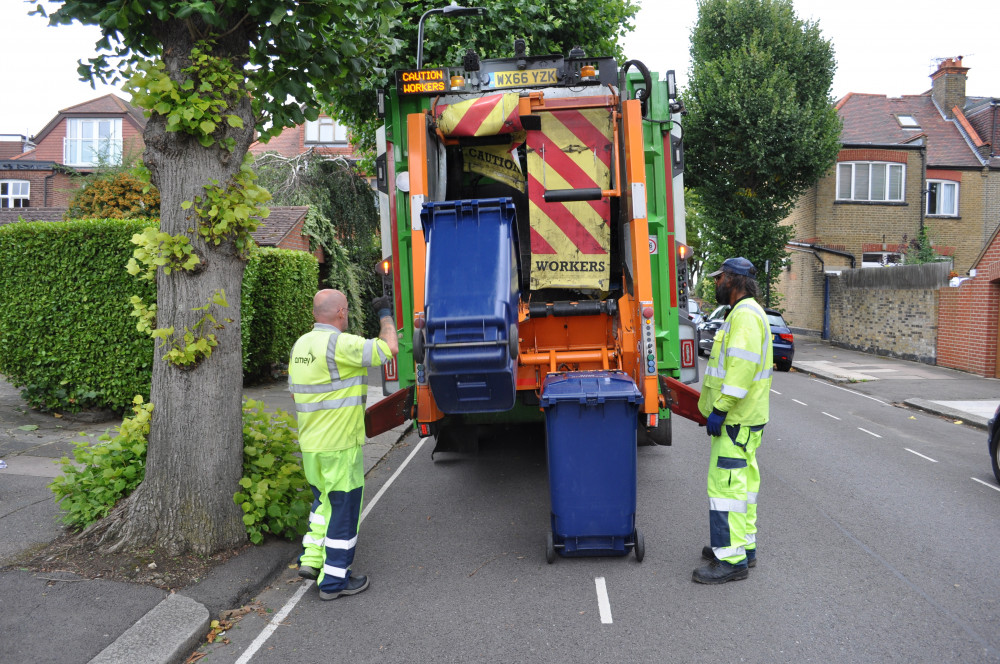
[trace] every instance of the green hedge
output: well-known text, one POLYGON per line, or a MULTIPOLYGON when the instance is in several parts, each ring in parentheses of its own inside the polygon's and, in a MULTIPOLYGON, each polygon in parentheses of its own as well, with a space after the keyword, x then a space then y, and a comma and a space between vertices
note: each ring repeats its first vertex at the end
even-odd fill
MULTIPOLYGON (((130 241, 133 234, 159 222, 146 220, 78 220, 65 222, 22 222, 0 226, 0 373, 19 388, 30 405, 46 409, 73 410, 97 406, 124 412, 138 393, 148 400, 154 349, 152 338, 137 331, 129 298, 137 294, 148 303, 155 301, 155 284, 130 276, 124 269, 135 247, 130 241)), ((241 296, 244 369, 246 376, 264 373, 272 362, 286 361, 292 342, 311 325, 311 301, 318 284, 316 259, 304 252, 266 249, 254 252, 248 263, 241 296)))
POLYGON ((318 281, 318 264, 315 257, 305 252, 268 248, 263 248, 257 254, 259 262, 255 267, 253 290, 253 332, 248 343, 244 341, 245 369, 246 375, 257 375, 267 373, 272 364, 287 362, 291 348, 297 338, 312 328, 312 303, 318 281))
POLYGON ((84 221, 17 223, 0 226, 0 372, 23 390, 30 404, 47 409, 73 409, 99 405, 123 411, 138 393, 148 399, 154 346, 152 338, 137 331, 129 298, 137 294, 149 303, 155 299, 155 285, 132 277, 124 269, 135 247, 129 239, 155 222, 136 220, 88 220, 84 221))

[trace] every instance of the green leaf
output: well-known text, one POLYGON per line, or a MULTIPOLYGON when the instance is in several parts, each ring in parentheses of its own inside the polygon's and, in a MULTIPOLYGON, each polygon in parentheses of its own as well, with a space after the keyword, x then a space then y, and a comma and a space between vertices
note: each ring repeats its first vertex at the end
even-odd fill
POLYGON ((34 431, 38 429, 40 427, 37 425, 23 425, 18 427, 17 426, 18 430, 25 431, 34 431))

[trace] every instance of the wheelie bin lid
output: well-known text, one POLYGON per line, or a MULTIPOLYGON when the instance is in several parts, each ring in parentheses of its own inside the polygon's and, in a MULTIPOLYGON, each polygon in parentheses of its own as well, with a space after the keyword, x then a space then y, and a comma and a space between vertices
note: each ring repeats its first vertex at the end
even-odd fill
POLYGON ((630 375, 620 371, 583 371, 579 372, 563 372, 548 374, 543 382, 540 403, 544 409, 559 403, 577 403, 583 405, 603 404, 607 401, 624 401, 631 404, 638 403, 641 399, 641 393, 630 375))

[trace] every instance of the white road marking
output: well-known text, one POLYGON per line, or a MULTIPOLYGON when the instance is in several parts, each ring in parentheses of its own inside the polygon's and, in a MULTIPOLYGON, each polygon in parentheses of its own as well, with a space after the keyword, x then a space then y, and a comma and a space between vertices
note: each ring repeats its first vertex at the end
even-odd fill
POLYGON ((612 619, 609 598, 607 592, 606 585, 604 577, 596 577, 595 582, 598 599, 599 610, 602 624, 612 624, 612 619))
POLYGON ((882 438, 882 436, 863 428, 859 427, 858 428, 858 429, 877 438, 882 438))
POLYGON ((984 485, 985 486, 994 490, 1000 492, 1000 487, 998 487, 988 483, 976 478, 969 478, 974 481, 984 485))
POLYGON ((777 391, 772 388, 773 389, 769 390, 775 394, 780 395, 783 393, 777 391))
POLYGON ((903 448, 907 451, 912 453, 923 458, 932 462, 937 463, 937 460, 931 458, 927 456, 913 450, 909 448, 903 448))
POLYGON ((839 421, 841 420, 841 418, 826 412, 822 412, 822 414, 839 421))
MULTIPOLYGON (((304 583, 273 618, 236 662, 235 664, 247 664, 254 655, 270 637, 299 601, 308 589, 312 587, 313 581, 304 583)), ((380 489, 363 511, 359 520, 359 526, 373 507, 424 444, 428 438, 422 438, 398 469, 380 489)))
POLYGON ((813 379, 814 381, 823 385, 848 392, 877 402, 884 405, 890 405, 885 402, 878 399, 862 393, 835 385, 833 385, 825 381, 817 379, 813 379))
POLYGON ((808 406, 809 405, 799 400, 793 398, 792 401, 804 406, 808 406))

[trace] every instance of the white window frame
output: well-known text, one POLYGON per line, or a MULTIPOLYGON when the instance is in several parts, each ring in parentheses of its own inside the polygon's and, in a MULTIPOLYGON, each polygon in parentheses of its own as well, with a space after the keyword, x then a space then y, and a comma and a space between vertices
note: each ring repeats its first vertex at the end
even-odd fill
POLYGON ((873 202, 878 203, 896 203, 905 201, 906 177, 906 165, 898 162, 858 161, 846 161, 837 163, 836 192, 836 200, 841 201, 873 202), (892 172, 897 169, 899 173, 897 191, 893 191, 893 181, 892 172))
POLYGON ((305 143, 310 144, 330 145, 333 144, 346 144, 348 141, 348 135, 347 128, 328 116, 322 116, 314 121, 307 120, 305 124, 305 143))
POLYGON ((890 267, 903 264, 903 257, 902 253, 893 251, 883 251, 867 252, 862 253, 862 260, 861 267, 864 268, 890 267))
POLYGON ((926 213, 928 216, 943 217, 955 217, 959 216, 959 199, 960 187, 959 182, 951 180, 933 179, 927 179, 927 198, 926 213), (932 195, 932 190, 936 187, 939 191, 943 188, 954 187, 953 193, 951 197, 951 210, 941 210, 942 198, 939 194, 932 195), (932 210, 932 197, 937 209, 932 210))
POLYGON ((112 118, 67 118, 67 133, 64 142, 64 156, 63 163, 70 166, 96 166, 101 164, 118 165, 122 164, 122 118, 112 118))
POLYGON ((30 182, 25 180, 11 180, 5 179, 0 181, 0 208, 25 208, 30 206, 30 182))

